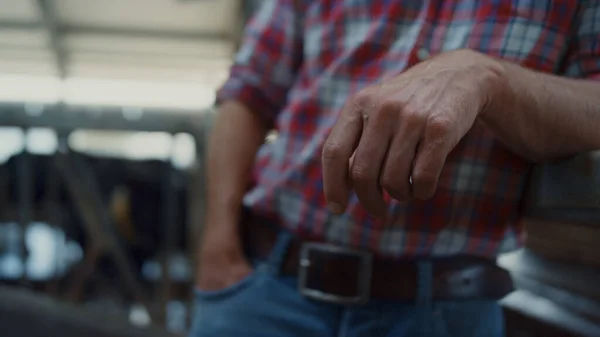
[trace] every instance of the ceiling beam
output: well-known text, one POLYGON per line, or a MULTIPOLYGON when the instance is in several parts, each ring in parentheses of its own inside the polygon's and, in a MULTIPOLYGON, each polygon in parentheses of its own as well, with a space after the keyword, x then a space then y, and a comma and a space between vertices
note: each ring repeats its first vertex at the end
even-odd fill
POLYGON ((4 20, 0 22, 0 30, 4 29, 13 30, 11 29, 18 30, 35 30, 42 29, 45 27, 41 24, 36 22, 18 21, 14 21, 4 20))
POLYGON ((215 40, 222 41, 229 38, 226 34, 210 33, 192 31, 154 30, 152 29, 138 28, 100 27, 96 26, 76 26, 64 25, 60 27, 61 34, 91 34, 108 35, 118 37, 158 38, 165 39, 188 40, 215 40))
POLYGON ((151 132, 158 131, 173 133, 187 132, 196 135, 207 121, 203 115, 209 110, 191 111, 182 109, 138 108, 91 106, 69 106, 49 104, 45 105, 32 105, 39 109, 34 114, 30 114, 26 104, 18 103, 0 103, 0 125, 28 128, 37 127, 47 127, 59 130, 88 129, 95 130, 110 130, 147 131, 151 132))
MULTIPOLYGON (((91 26, 78 26, 58 24, 54 20, 56 32, 60 37, 66 34, 99 34, 123 37, 158 38, 182 40, 216 40, 221 41, 229 39, 227 34, 211 33, 191 31, 157 30, 148 29, 103 27, 91 26)), ((34 22, 12 21, 0 21, 0 29, 30 30, 47 29, 47 23, 42 24, 34 22)), ((47 2, 47 0, 36 0, 39 2, 47 2)))
POLYGON ((68 55, 62 43, 62 39, 59 30, 59 25, 54 5, 52 0, 36 0, 40 12, 42 17, 42 22, 49 35, 50 42, 50 46, 54 53, 58 74, 60 78, 65 78, 67 75, 67 61, 68 55))
POLYGON ((221 41, 230 39, 229 34, 221 33, 191 31, 169 30, 163 30, 140 28, 103 27, 95 26, 67 25, 58 23, 51 1, 47 0, 36 0, 41 11, 44 16, 44 23, 34 22, 4 20, 0 21, 0 29, 31 30, 48 29, 50 23, 59 38, 66 34, 99 34, 123 37, 158 38, 184 40, 216 40, 221 41))

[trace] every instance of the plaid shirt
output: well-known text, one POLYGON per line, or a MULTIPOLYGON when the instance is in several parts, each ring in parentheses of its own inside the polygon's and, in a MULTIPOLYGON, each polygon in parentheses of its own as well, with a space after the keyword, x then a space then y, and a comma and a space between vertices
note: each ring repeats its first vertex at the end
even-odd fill
POLYGON ((600 0, 581 1, 569 0, 422 0, 371 1, 367 0, 266 0, 246 29, 244 41, 232 67, 230 77, 217 94, 217 101, 238 100, 273 124, 278 132, 278 138, 260 149, 254 169, 256 186, 245 196, 244 203, 255 212, 276 218, 279 223, 302 237, 367 249, 386 256, 446 255, 464 253, 491 257, 519 246, 523 237, 519 219, 519 208, 531 163, 505 149, 485 126, 477 122, 448 157, 433 198, 426 201, 390 202, 387 222, 370 217, 354 195, 345 214, 336 216, 328 212, 324 198, 320 156, 323 145, 346 100, 361 88, 403 71, 428 57, 450 50, 469 48, 514 62, 538 71, 580 78, 600 78, 600 0))

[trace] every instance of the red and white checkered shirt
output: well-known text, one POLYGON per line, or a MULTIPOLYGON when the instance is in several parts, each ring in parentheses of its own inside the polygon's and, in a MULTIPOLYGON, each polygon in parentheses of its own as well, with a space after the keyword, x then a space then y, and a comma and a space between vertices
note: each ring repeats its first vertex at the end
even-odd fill
POLYGON ((218 101, 238 100, 274 124, 279 134, 275 142, 263 146, 259 152, 254 172, 256 185, 245 197, 244 204, 257 213, 275 218, 284 226, 302 237, 369 249, 381 255, 401 257, 466 253, 491 257, 519 246, 522 241, 522 229, 519 223, 519 207, 531 165, 504 147, 485 126, 477 122, 448 157, 434 197, 428 201, 390 202, 387 222, 369 216, 356 197, 352 196, 346 214, 336 216, 327 211, 324 197, 320 157, 323 145, 346 100, 361 88, 402 71, 431 56, 450 50, 468 48, 511 61, 539 71, 580 78, 600 78, 600 0, 581 1, 571 0, 422 0, 373 1, 369 0, 266 0, 246 29, 243 44, 231 69, 230 78, 218 92, 218 101))

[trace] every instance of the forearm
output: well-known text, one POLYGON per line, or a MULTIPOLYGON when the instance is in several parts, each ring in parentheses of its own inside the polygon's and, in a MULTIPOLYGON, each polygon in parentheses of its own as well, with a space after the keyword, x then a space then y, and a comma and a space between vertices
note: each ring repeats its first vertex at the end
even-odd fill
POLYGON ((534 161, 542 161, 592 150, 600 149, 600 83, 589 81, 564 78, 547 74, 537 73, 508 62, 501 62, 504 69, 498 90, 492 97, 488 108, 482 113, 481 118, 495 134, 516 152, 534 161))
POLYGON ((257 150, 263 142, 266 134, 266 128, 261 119, 242 104, 234 102, 225 102, 219 108, 215 124, 210 137, 207 154, 207 207, 206 236, 213 240, 218 240, 224 243, 238 238, 238 220, 243 197, 247 188, 252 166, 257 150))

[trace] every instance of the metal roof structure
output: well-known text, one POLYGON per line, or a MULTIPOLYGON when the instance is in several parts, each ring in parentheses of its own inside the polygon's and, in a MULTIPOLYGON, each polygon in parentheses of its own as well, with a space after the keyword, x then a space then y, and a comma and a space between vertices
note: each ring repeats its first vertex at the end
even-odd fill
POLYGON ((214 90, 225 78, 244 19, 243 2, 236 0, 0 0, 0 101, 25 101, 49 103, 62 101, 68 104, 96 104, 197 108, 207 107, 212 102, 214 90))

